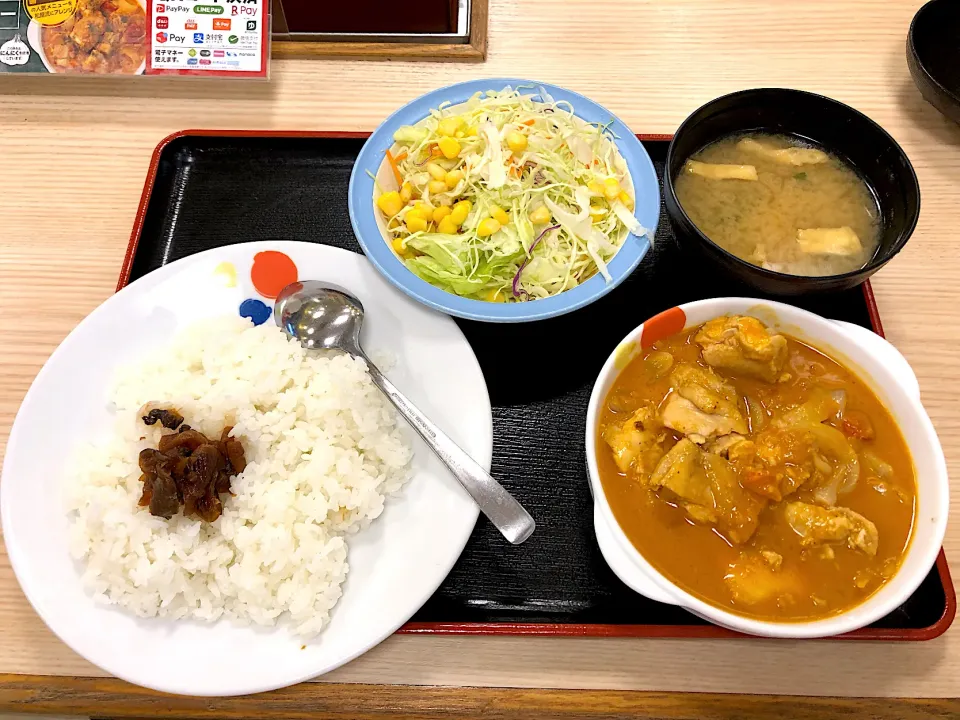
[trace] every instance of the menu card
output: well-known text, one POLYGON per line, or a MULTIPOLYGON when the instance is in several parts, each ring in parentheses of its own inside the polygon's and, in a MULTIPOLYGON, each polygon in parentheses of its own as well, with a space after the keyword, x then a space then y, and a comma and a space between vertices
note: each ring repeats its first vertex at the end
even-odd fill
POLYGON ((270 0, 197 0, 193 2, 149 0, 0 0, 0 72, 51 73, 55 74, 170 75, 264 78, 268 76, 270 44, 270 0))

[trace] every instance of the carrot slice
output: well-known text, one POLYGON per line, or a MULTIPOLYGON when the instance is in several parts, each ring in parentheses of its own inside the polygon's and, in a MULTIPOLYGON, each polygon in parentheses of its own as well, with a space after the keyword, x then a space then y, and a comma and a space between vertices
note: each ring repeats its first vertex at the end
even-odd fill
POLYGON ((530 118, 522 124, 529 126, 533 126, 535 123, 535 119, 530 118))
POLYGON ((399 163, 407 157, 407 152, 405 151, 401 151, 394 159, 396 163, 399 163))
POLYGON ((397 161, 392 154, 389 149, 386 152, 386 156, 395 177, 397 181, 398 185, 402 185, 403 180, 400 172, 397 165, 397 161))

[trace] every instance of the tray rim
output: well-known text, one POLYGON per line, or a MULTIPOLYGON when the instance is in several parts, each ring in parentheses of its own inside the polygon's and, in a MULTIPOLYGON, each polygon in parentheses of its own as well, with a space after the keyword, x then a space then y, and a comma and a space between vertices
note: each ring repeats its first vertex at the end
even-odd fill
MULTIPOLYGON (((396 631, 401 634, 480 635, 572 637, 664 638, 681 639, 747 638, 752 637, 710 624, 702 625, 628 625, 593 623, 498 623, 446 622, 408 622, 396 631)), ((139 244, 150 199, 152 195, 162 154, 174 141, 189 137, 304 139, 366 139, 372 133, 360 131, 241 130, 237 129, 186 129, 171 134, 162 139, 152 152, 143 188, 116 287, 117 292, 129 283, 132 266, 139 244)), ((957 613, 957 597, 943 547, 935 563, 945 596, 944 614, 934 623, 924 628, 865 628, 824 640, 899 641, 926 641, 939 637, 950 627, 957 613)), ((861 285, 873 331, 885 337, 875 297, 869 279, 861 285)), ((673 134, 638 134, 640 142, 670 142, 673 134)))

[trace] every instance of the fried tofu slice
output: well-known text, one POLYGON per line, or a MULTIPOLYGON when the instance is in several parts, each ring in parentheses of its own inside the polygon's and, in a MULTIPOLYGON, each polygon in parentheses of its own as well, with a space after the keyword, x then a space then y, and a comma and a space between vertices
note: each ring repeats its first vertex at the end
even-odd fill
POLYGON ((776 148, 752 138, 743 138, 737 144, 739 149, 756 154, 785 165, 799 166, 825 163, 828 159, 828 155, 822 151, 817 149, 800 147, 776 148))
POLYGON ((862 251, 862 244, 855 232, 848 225, 838 228, 799 229, 797 235, 797 240, 802 251, 809 254, 844 256, 856 255, 862 251))
POLYGON ((693 160, 688 160, 684 168, 684 172, 701 176, 708 179, 721 180, 735 179, 739 180, 758 181, 758 176, 755 166, 750 165, 717 164, 705 163, 693 160))

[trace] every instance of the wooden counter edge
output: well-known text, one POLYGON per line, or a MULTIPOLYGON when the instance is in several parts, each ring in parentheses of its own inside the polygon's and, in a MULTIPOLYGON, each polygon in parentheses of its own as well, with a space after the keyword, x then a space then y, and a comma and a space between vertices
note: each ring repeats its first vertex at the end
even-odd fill
POLYGON ((285 40, 275 40, 272 45, 272 54, 275 59, 318 57, 341 57, 362 60, 427 60, 473 62, 481 62, 485 57, 471 44, 441 44, 346 42, 304 42, 285 40))
POLYGON ((488 21, 488 0, 472 0, 471 11, 469 42, 464 44, 360 42, 317 42, 295 41, 277 38, 272 41, 272 55, 277 58, 304 57, 348 57, 354 59, 389 60, 402 60, 409 59, 472 62, 483 62, 486 57, 488 21))
POLYGON ((311 683, 253 696, 222 698, 198 698, 171 696, 143 689, 115 679, 14 675, 0 675, 0 712, 90 716, 113 718, 290 718, 370 720, 397 717, 428 720, 453 717, 463 720, 532 720, 547 717, 565 720, 576 718, 697 719, 737 718, 743 720, 781 715, 788 709, 792 720, 861 717, 904 720, 960 717, 960 699, 813 698, 781 696, 577 690, 405 686, 311 683))

